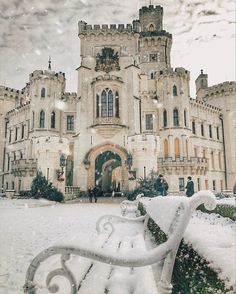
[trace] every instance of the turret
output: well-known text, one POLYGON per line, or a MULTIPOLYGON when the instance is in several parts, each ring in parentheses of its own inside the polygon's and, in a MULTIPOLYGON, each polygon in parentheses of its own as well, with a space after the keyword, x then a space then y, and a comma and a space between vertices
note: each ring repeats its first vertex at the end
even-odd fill
POLYGON ((141 29, 141 32, 145 32, 160 31, 163 29, 163 8, 160 6, 149 5, 149 7, 142 7, 139 11, 139 17, 141 29))
POLYGON ((170 56, 171 49, 172 43, 172 35, 167 32, 163 29, 163 8, 160 6, 156 6, 150 5, 147 7, 142 7, 139 11, 139 18, 141 30, 140 35, 139 41, 140 45, 140 63, 141 69, 143 74, 147 74, 150 79, 154 79, 156 71, 158 71, 167 69, 171 67, 170 56))
POLYGON ((196 89, 197 100, 198 99, 202 99, 203 93, 206 91, 204 91, 208 86, 208 75, 203 73, 203 70, 201 70, 201 74, 199 75, 195 81, 196 89))

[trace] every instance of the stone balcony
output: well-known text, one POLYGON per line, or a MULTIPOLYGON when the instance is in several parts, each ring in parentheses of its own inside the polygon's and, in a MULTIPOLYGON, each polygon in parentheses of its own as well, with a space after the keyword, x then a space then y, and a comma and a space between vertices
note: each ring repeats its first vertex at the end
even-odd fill
POLYGON ((170 174, 174 171, 178 174, 179 173, 181 173, 201 174, 206 172, 208 168, 208 160, 207 158, 193 157, 188 158, 186 157, 177 157, 175 158, 169 157, 165 158, 157 158, 157 162, 159 170, 159 171, 164 173, 166 172, 170 174))
POLYGON ((20 160, 16 160, 12 161, 11 172, 14 176, 19 177, 29 176, 33 176, 36 174, 37 168, 37 161, 33 159, 27 159, 29 160, 23 159, 18 159, 20 160))

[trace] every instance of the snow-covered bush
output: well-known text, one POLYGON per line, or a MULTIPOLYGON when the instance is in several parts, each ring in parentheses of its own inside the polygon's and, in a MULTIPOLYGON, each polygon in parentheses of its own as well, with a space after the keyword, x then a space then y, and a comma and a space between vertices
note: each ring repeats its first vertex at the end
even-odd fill
POLYGON ((137 180, 138 184, 138 187, 133 190, 132 192, 127 194, 127 199, 130 200, 134 200, 138 194, 144 194, 145 197, 152 197, 156 196, 156 191, 154 188, 154 184, 155 180, 152 176, 151 178, 147 178, 145 179, 141 178, 137 180))
POLYGON ((48 182, 41 172, 38 172, 31 185, 31 189, 30 193, 32 198, 36 198, 36 199, 40 198, 44 198, 48 200, 54 201, 61 202, 65 199, 64 198, 63 194, 59 191, 53 186, 52 187, 52 183, 48 183, 48 182))
POLYGON ((234 221, 236 221, 236 210, 235 206, 226 204, 217 204, 216 208, 215 209, 210 211, 205 208, 204 205, 200 205, 197 209, 201 210, 202 212, 212 214, 210 213, 215 213, 220 215, 220 216, 229 218, 234 221))
MULTIPOLYGON (((232 293, 230 289, 226 290, 224 282, 219 279, 216 272, 213 271, 209 266, 208 262, 197 253, 191 246, 186 244, 182 241, 178 250, 175 262, 172 278, 173 291, 171 292, 174 294, 191 294, 189 293, 197 294, 195 293, 204 294, 219 294, 232 293)), ((167 237, 166 235, 152 219, 149 219, 148 227, 154 237, 157 244, 160 244, 166 241, 167 237)), ((141 214, 145 214, 145 210, 142 204, 139 202, 139 207, 141 214)))

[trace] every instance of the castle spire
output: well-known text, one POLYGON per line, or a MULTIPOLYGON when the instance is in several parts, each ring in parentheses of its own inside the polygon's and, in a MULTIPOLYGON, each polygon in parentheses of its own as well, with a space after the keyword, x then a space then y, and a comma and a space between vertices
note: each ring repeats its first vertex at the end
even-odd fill
POLYGON ((48 66, 48 70, 51 70, 51 57, 49 55, 48 66))

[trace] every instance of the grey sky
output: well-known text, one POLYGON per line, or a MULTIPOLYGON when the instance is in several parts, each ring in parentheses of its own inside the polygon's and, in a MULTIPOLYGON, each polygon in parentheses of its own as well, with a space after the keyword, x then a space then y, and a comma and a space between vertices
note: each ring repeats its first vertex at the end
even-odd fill
MULTIPOLYGON (((0 84, 19 89, 23 87, 28 80, 29 73, 36 69, 43 69, 47 67, 48 56, 52 56, 52 66, 54 71, 62 71, 66 73, 68 91, 77 91, 77 76, 75 68, 79 66, 79 44, 77 26, 78 20, 84 20, 88 23, 94 24, 111 23, 129 23, 134 19, 138 18, 138 9, 144 3, 149 4, 150 1, 132 0, 125 1, 117 0, 30 0, 0 0, 0 84)), ((154 4, 161 4, 164 8, 164 29, 173 34, 172 61, 172 67, 182 66, 191 71, 191 93, 194 94, 194 81, 201 69, 208 73, 210 85, 235 79, 235 5, 233 0, 194 0, 190 1, 180 0, 154 1, 154 4)))

